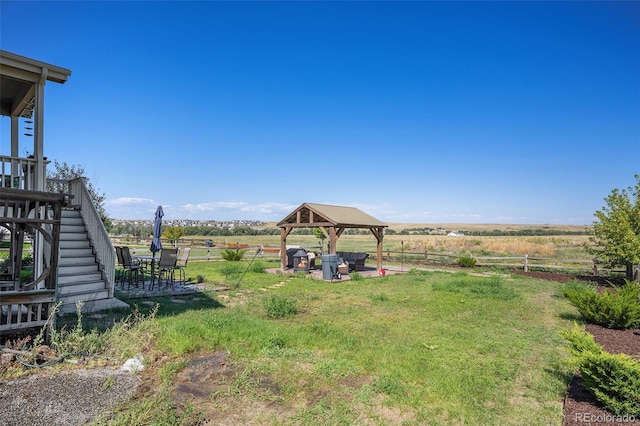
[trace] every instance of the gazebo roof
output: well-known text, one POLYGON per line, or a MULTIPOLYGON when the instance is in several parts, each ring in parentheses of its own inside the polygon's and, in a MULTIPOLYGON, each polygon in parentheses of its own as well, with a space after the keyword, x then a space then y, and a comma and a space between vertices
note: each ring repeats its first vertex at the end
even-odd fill
POLYGON ((378 228, 387 227, 388 225, 354 207, 339 206, 310 203, 304 203, 278 223, 278 227, 308 227, 331 226, 342 228, 378 228))

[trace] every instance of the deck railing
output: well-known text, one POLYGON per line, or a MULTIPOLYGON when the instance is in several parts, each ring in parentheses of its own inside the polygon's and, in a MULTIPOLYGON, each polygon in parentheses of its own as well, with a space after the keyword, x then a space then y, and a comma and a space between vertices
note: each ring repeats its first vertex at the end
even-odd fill
POLYGON ((35 190, 35 168, 37 164, 37 160, 33 158, 13 157, 0 155, 0 187, 30 190, 35 190))

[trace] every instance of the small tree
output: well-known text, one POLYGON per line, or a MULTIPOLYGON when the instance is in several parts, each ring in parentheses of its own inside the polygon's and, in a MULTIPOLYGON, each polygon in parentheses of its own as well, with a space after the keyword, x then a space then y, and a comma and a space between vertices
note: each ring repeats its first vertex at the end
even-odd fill
POLYGON ((184 230, 179 226, 168 226, 170 227, 165 227, 162 232, 162 237, 169 240, 170 241, 174 244, 174 248, 176 246, 179 239, 180 238, 184 235, 184 230))
POLYGON ((321 250, 323 249, 324 245, 323 246, 325 238, 326 240, 326 236, 323 231, 319 228, 313 228, 313 235, 320 240, 320 244, 321 250))
POLYGON ((587 250, 607 266, 611 267, 622 265, 626 267, 626 275, 629 280, 638 279, 637 272, 637 266, 640 262, 640 175, 635 175, 636 182, 635 186, 620 190, 614 189, 609 196, 605 198, 607 204, 602 210, 596 211, 595 215, 597 219, 593 225, 593 235, 590 239, 596 246, 587 250))
MULTIPOLYGON (((79 178, 84 178, 86 186, 92 201, 107 231, 111 228, 112 224, 106 213, 104 205, 106 199, 106 195, 98 190, 88 178, 84 177, 85 171, 83 166, 79 165, 72 165, 65 162, 61 163, 54 159, 54 171, 47 170, 47 178, 70 181, 79 178)), ((47 190, 53 193, 54 185, 49 182, 47 184, 47 190)))

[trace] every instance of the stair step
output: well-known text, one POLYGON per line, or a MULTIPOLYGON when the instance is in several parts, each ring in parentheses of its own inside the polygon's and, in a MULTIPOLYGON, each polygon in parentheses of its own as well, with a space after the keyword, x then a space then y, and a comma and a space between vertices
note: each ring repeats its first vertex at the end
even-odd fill
POLYGON ((67 285, 73 285, 79 283, 101 281, 103 280, 101 272, 92 272, 94 273, 78 274, 73 274, 69 275, 59 274, 58 277, 58 285, 64 286, 67 285))
POLYGON ((88 238, 86 232, 65 232, 67 233, 62 233, 60 234, 60 238, 61 242, 64 241, 76 241, 80 240, 84 241, 88 241, 88 238))
POLYGON ((61 240, 60 243, 60 249, 64 251, 70 249, 75 249, 86 248, 91 249, 90 241, 89 240, 85 238, 86 239, 68 240, 61 240))
POLYGON ((66 299, 66 295, 77 294, 81 293, 84 294, 95 293, 99 293, 106 290, 105 281, 88 281, 90 282, 79 283, 75 283, 71 285, 59 285, 58 289, 58 293, 61 297, 66 299))
POLYGON ((71 275, 78 274, 93 273, 99 270, 97 263, 94 262, 90 264, 76 265, 69 265, 69 266, 59 263, 58 268, 58 272, 59 276, 62 275, 71 275))
POLYGON ((83 248, 69 248, 64 250, 62 258, 81 257, 85 257, 95 261, 95 256, 91 247, 85 247, 83 248))
POLYGON ((71 266, 83 266, 92 264, 96 264, 95 256, 81 256, 79 257, 63 257, 59 259, 58 264, 60 266, 70 267, 71 266))
POLYGON ((77 216, 79 217, 67 217, 62 219, 63 224, 69 226, 79 226, 84 228, 84 222, 81 216, 77 216))
POLYGON ((62 222, 60 229, 61 234, 70 233, 82 233, 86 235, 85 232, 85 228, 83 224, 80 225, 68 224, 66 222, 62 222))
POLYGON ((61 302, 65 305, 70 304, 74 304, 78 301, 88 301, 104 299, 109 299, 109 293, 107 289, 105 289, 97 292, 93 291, 82 291, 66 294, 61 298, 61 302))

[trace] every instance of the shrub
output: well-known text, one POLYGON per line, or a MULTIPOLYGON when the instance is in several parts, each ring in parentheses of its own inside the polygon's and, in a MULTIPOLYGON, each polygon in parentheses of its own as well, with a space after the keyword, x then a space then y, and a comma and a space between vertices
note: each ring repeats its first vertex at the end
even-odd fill
POLYGON ((576 325, 575 324, 572 330, 566 330, 562 332, 562 336, 569 341, 571 345, 570 349, 575 357, 579 357, 583 352, 590 352, 598 354, 603 352, 603 348, 595 342, 593 335, 585 332, 576 325))
POLYGON ((640 364, 625 354, 612 354, 605 352, 598 354, 590 352, 584 352, 580 365, 581 375, 584 381, 584 386, 591 391, 596 398, 611 412, 616 415, 640 416, 640 364))
POLYGON ((19 275, 20 283, 23 284, 30 283, 34 278, 34 274, 33 270, 21 270, 19 275))
POLYGON ((221 255, 224 260, 231 261, 238 261, 242 260, 246 251, 242 250, 234 250, 228 249, 221 252, 221 255))
POLYGON ((573 330, 563 332, 563 336, 570 342, 572 352, 574 356, 573 363, 579 368, 584 386, 609 411, 617 416, 640 416, 640 363, 623 354, 610 354, 594 341, 593 336, 574 326, 573 330))
POLYGON ((465 256, 466 257, 461 257, 457 259, 457 264, 462 267, 474 267, 476 264, 476 259, 471 257, 465 256))
POLYGON ((33 258, 31 254, 29 253, 30 254, 25 254, 22 258, 22 266, 28 266, 33 264, 33 258))
POLYGON ((626 280, 625 285, 617 288, 615 292, 608 290, 601 294, 592 289, 573 286, 565 289, 564 294, 588 322, 609 328, 618 329, 634 328, 640 326, 640 286, 631 281, 626 280))
POLYGON ((264 307, 269 318, 273 318, 275 319, 297 314, 298 312, 297 304, 295 299, 288 298, 276 295, 268 296, 264 301, 264 307))

